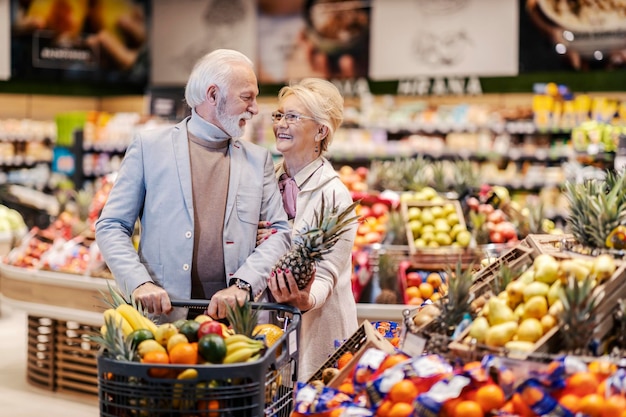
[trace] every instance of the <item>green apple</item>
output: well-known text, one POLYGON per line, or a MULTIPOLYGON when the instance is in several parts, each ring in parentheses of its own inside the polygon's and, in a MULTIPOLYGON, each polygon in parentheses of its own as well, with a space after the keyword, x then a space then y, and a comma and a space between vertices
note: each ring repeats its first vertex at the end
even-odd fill
POLYGON ((444 212, 442 207, 440 206, 432 206, 430 209, 431 212, 434 218, 436 219, 444 217, 444 212))
POLYGON ((443 219, 438 219, 435 219, 434 223, 435 231, 438 232, 443 232, 447 234, 450 232, 451 228, 449 224, 443 219))
POLYGON ((455 212, 447 214, 446 219, 447 223, 451 226, 455 226, 453 225, 459 224, 459 217, 457 213, 455 212))
POLYGON ((441 246, 449 246, 452 242, 452 240, 448 233, 444 232, 437 232, 435 236, 435 241, 441 246))
POLYGON ((414 244, 415 247, 418 248, 424 248, 427 246, 427 242, 423 239, 421 238, 417 238, 419 239, 415 239, 414 244))
POLYGON ((457 236, 460 231, 467 230, 466 227, 459 223, 452 225, 449 233, 452 238, 452 239, 456 239, 457 236))
POLYGON ((416 220, 413 220, 409 221, 408 225, 414 237, 420 236, 422 232, 422 224, 420 220, 414 219, 416 220))
POLYGON ((420 191, 425 197, 428 200, 432 200, 433 198, 438 196, 438 194, 436 190, 433 188, 428 186, 423 188, 420 191))
POLYGON ((407 209, 407 215, 409 220, 420 219, 421 211, 422 210, 418 207, 412 206, 407 209))
POLYGON ((446 216, 452 213, 456 213, 456 208, 454 204, 450 203, 445 203, 442 208, 444 213, 446 216))
POLYGON ((420 218, 423 224, 433 224, 435 218, 431 211, 432 210, 428 208, 424 208, 421 213, 420 218))

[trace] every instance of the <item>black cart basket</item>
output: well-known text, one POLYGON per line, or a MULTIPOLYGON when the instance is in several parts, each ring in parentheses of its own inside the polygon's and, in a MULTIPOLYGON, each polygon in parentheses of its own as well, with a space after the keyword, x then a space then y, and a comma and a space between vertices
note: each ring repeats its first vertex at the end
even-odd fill
MULTIPOLYGON (((214 417, 230 416, 237 417, 289 416, 293 403, 293 390, 297 377, 297 363, 301 313, 298 309, 286 305, 269 303, 252 303, 253 308, 269 313, 270 322, 278 324, 284 329, 284 333, 278 341, 269 348, 258 361, 230 364, 202 365, 149 364, 119 361, 100 353, 97 360, 98 372, 100 416, 123 417, 159 416, 214 417), (173 376, 189 368, 195 368, 198 377, 188 379, 178 378, 154 378, 155 369, 169 370, 173 376)), ((192 308, 200 305, 197 300, 176 303, 192 308)), ((205 308, 209 301, 203 300, 205 308)))

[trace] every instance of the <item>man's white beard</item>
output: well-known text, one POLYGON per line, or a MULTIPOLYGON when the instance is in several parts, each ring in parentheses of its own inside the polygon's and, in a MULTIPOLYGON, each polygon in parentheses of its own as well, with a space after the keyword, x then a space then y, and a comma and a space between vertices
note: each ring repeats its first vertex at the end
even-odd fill
POLYGON ((217 108, 217 116, 225 132, 232 137, 237 138, 242 137, 244 133, 245 127, 240 127, 238 122, 242 119, 249 120, 252 118, 252 114, 249 112, 245 112, 239 115, 231 116, 226 115, 225 105, 226 101, 223 97, 221 97, 217 108))

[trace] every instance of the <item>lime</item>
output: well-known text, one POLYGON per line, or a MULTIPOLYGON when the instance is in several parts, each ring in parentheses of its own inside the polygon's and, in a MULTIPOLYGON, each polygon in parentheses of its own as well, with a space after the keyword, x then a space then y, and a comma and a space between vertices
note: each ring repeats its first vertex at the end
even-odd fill
POLYGON ((130 333, 126 338, 131 341, 133 347, 137 347, 142 341, 151 339, 155 339, 154 335, 150 330, 146 329, 137 329, 130 333))
POLYGON ((185 335, 190 343, 197 342, 198 340, 198 330, 201 323, 194 320, 186 320, 179 329, 179 333, 181 333, 185 335))
POLYGON ((188 320, 185 319, 179 319, 173 322, 173 323, 177 329, 180 329, 183 324, 188 320))
POLYGON ((215 364, 222 363, 222 362, 226 356, 227 350, 224 338, 216 334, 210 333, 201 337, 198 342, 198 352, 202 358, 211 363, 215 364))

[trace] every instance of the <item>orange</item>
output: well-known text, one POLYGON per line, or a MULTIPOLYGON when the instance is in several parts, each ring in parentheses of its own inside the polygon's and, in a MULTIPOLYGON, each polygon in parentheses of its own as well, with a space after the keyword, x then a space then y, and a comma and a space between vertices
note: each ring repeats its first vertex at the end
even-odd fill
POLYGON ((603 409, 600 417, 621 417, 626 409, 626 399, 623 395, 611 395, 611 396, 605 400, 603 409))
POLYGON ((412 404, 418 394, 417 388, 413 382, 407 379, 399 381, 393 385, 389 392, 389 398, 393 403, 403 402, 408 404, 412 404))
POLYGON ((599 382, 596 376, 592 373, 583 371, 584 372, 577 372, 567 378, 566 383, 566 387, 567 391, 580 397, 583 397, 589 394, 596 393, 598 388, 599 382))
POLYGON ((412 415, 414 410, 413 406, 406 403, 401 402, 393 404, 387 416, 388 417, 408 417, 412 415))
POLYGON ((564 407, 570 411, 575 414, 579 411, 580 407, 580 398, 573 394, 569 393, 564 395, 559 399, 559 403, 564 407))
POLYGON ((497 385, 489 383, 478 388, 476 392, 476 402, 480 405, 482 409, 485 413, 489 412, 493 410, 498 410, 505 404, 506 400, 505 395, 502 389, 497 385))
POLYGON ((593 361, 589 363, 588 368, 589 372, 593 373, 601 381, 603 380, 612 374, 617 370, 617 365, 608 360, 604 359, 599 359, 593 361))
POLYGON ((349 351, 341 355, 337 361, 337 365, 338 369, 343 369, 350 361, 353 357, 353 353, 349 351))
POLYGON ((423 282, 418 286, 420 293, 421 291, 422 298, 427 299, 428 299, 432 296, 434 292, 434 288, 431 284, 427 282, 423 282))
POLYGON ((413 298, 409 298, 407 302, 408 305, 420 306, 424 303, 424 299, 420 297, 411 297, 413 298))
POLYGON ((430 300, 434 302, 437 301, 442 298, 442 294, 439 292, 435 292, 432 296, 431 294, 430 300))
POLYGON ((458 398, 452 398, 444 402, 440 411, 440 415, 443 417, 455 417, 455 410, 457 405, 462 401, 464 401, 462 399, 457 397, 458 398))
POLYGON ((512 401, 507 401, 500 409, 501 412, 505 414, 503 415, 510 415, 514 414, 514 409, 512 401))
POLYGON ((393 404, 390 400, 384 400, 380 405, 376 411, 376 417, 388 417, 388 414, 393 404))
POLYGON ((524 401, 519 393, 515 393, 512 397, 511 402, 512 402, 515 413, 521 417, 533 417, 536 415, 524 401))
POLYGON ((338 388, 339 391, 349 395, 353 395, 355 392, 354 386, 351 382, 347 381, 345 382, 343 382, 338 388))
POLYGON ((438 273, 433 272, 428 275, 427 278, 426 282, 432 285, 432 287, 436 289, 439 288, 442 283, 442 279, 440 274, 438 273))
POLYGON ((394 353, 389 355, 382 361, 376 373, 380 373, 388 369, 411 358, 403 353, 394 353))
POLYGON ((219 401, 215 399, 210 400, 202 400, 198 401, 198 409, 202 411, 212 411, 208 413, 202 413, 202 417, 219 417, 220 413, 219 411, 220 407, 219 401))
POLYGON ((604 398, 598 394, 594 393, 584 396, 580 401, 580 405, 579 412, 584 414, 590 417, 601 417, 603 409, 605 402, 604 398))
POLYGON ((468 400, 464 400, 457 404, 454 411, 455 416, 462 417, 483 417, 484 415, 483 409, 481 407, 477 402, 468 400))
POLYGON ((197 363, 197 349, 190 343, 186 343, 182 342, 184 343, 179 343, 174 346, 169 353, 169 357, 170 363, 175 364, 187 364, 191 365, 197 363))
POLYGON ((422 296, 421 292, 417 286, 410 286, 406 288, 405 293, 406 298, 409 300, 413 298, 421 298, 422 296))
MULTIPOLYGON (((143 356, 141 360, 142 363, 161 364, 169 364, 169 357, 167 353, 162 351, 150 351, 143 356)), ((166 377, 170 374, 169 369, 164 367, 160 368, 149 368, 148 374, 153 377, 158 378, 166 377)))
POLYGON ((598 386, 598 388, 596 392, 604 397, 606 396, 606 391, 607 389, 606 384, 607 386, 606 380, 603 380, 598 386))

